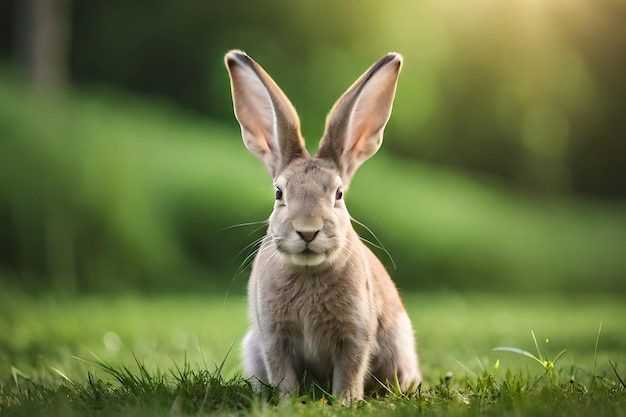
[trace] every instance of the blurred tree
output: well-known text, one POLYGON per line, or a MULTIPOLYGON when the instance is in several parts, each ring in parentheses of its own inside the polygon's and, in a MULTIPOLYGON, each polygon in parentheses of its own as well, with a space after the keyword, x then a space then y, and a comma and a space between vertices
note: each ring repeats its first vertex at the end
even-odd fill
POLYGON ((66 86, 68 79, 68 63, 69 53, 71 0, 21 0, 17 2, 15 28, 16 32, 17 52, 28 76, 36 87, 43 91, 52 92, 61 90, 66 86))
MULTIPOLYGON (((37 204, 24 206, 14 199, 8 202, 10 209, 5 208, 5 228, 3 240, 12 240, 19 243, 12 251, 14 256, 7 256, 8 263, 18 263, 28 269, 37 268, 44 270, 52 279, 54 286, 72 292, 77 288, 75 265, 75 241, 74 224, 71 213, 67 206, 68 201, 67 197, 60 193, 42 198, 34 194, 29 197, 37 201, 37 204), (32 244, 37 238, 32 237, 42 234, 44 251, 35 250, 37 246, 32 244)), ((21 0, 14 5, 14 50, 25 75, 38 92, 48 95, 64 91, 69 81, 69 48, 71 32, 71 0, 21 0)), ((29 152, 21 154, 24 158, 29 152)), ((32 169, 37 170, 37 164, 32 169)))

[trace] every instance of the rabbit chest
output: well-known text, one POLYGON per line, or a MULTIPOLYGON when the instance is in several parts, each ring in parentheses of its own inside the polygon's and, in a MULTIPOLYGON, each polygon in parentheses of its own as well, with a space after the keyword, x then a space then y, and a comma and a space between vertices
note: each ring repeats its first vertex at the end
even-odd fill
POLYGON ((282 339, 295 359, 306 368, 327 368, 329 363, 342 353, 342 347, 348 344, 371 344, 375 338, 377 319, 370 300, 369 286, 367 282, 358 283, 340 279, 335 273, 331 276, 307 274, 299 274, 289 278, 272 282, 265 295, 267 299, 259 303, 259 316, 262 333, 268 336, 282 339))

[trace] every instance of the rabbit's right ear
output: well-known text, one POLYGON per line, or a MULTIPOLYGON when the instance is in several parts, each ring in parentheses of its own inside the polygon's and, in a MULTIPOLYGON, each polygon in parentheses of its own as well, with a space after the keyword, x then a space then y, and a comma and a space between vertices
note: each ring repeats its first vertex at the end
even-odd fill
POLYGON ((253 60, 246 54, 237 50, 232 50, 226 54, 225 61, 230 77, 234 109, 235 115, 241 127, 242 137, 247 148, 265 164, 272 178, 276 177, 293 159, 308 156, 300 131, 299 119, 293 106, 283 92, 265 71, 253 60))
POLYGON ((372 66, 347 90, 333 107, 327 118, 326 130, 320 144, 318 157, 333 160, 342 173, 342 178, 346 189, 357 168, 377 151, 381 145, 383 132, 391 113, 398 78, 402 64, 402 55, 395 53, 389 53, 372 66))

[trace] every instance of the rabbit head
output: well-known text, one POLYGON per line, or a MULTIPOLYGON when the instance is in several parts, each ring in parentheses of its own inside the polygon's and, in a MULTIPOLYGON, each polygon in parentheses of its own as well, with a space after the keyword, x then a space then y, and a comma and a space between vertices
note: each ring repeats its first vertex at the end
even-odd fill
POLYGON ((233 50, 226 55, 225 60, 230 76, 235 115, 241 127, 242 137, 247 148, 264 163, 274 183, 276 196, 275 206, 270 218, 268 233, 286 264, 293 267, 319 267, 330 266, 340 259, 346 260, 349 254, 343 253, 345 242, 352 230, 350 218, 343 201, 343 192, 348 189, 351 180, 358 167, 378 150, 382 142, 383 130, 390 116, 398 77, 402 63, 402 56, 394 52, 385 56, 366 71, 338 100, 327 117, 325 131, 316 155, 311 157, 306 149, 300 130, 300 124, 296 111, 286 96, 260 65, 241 51, 233 50))

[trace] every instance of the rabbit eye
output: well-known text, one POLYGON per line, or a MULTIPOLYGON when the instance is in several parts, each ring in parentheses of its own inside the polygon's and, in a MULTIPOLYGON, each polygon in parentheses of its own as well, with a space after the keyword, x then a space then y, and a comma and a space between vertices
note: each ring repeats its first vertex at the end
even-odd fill
POLYGON ((283 196, 283 192, 280 188, 276 188, 275 195, 276 200, 282 200, 283 196))
POLYGON ((342 199, 343 195, 343 192, 341 188, 338 188, 336 192, 336 197, 335 195, 336 200, 338 200, 342 199))

